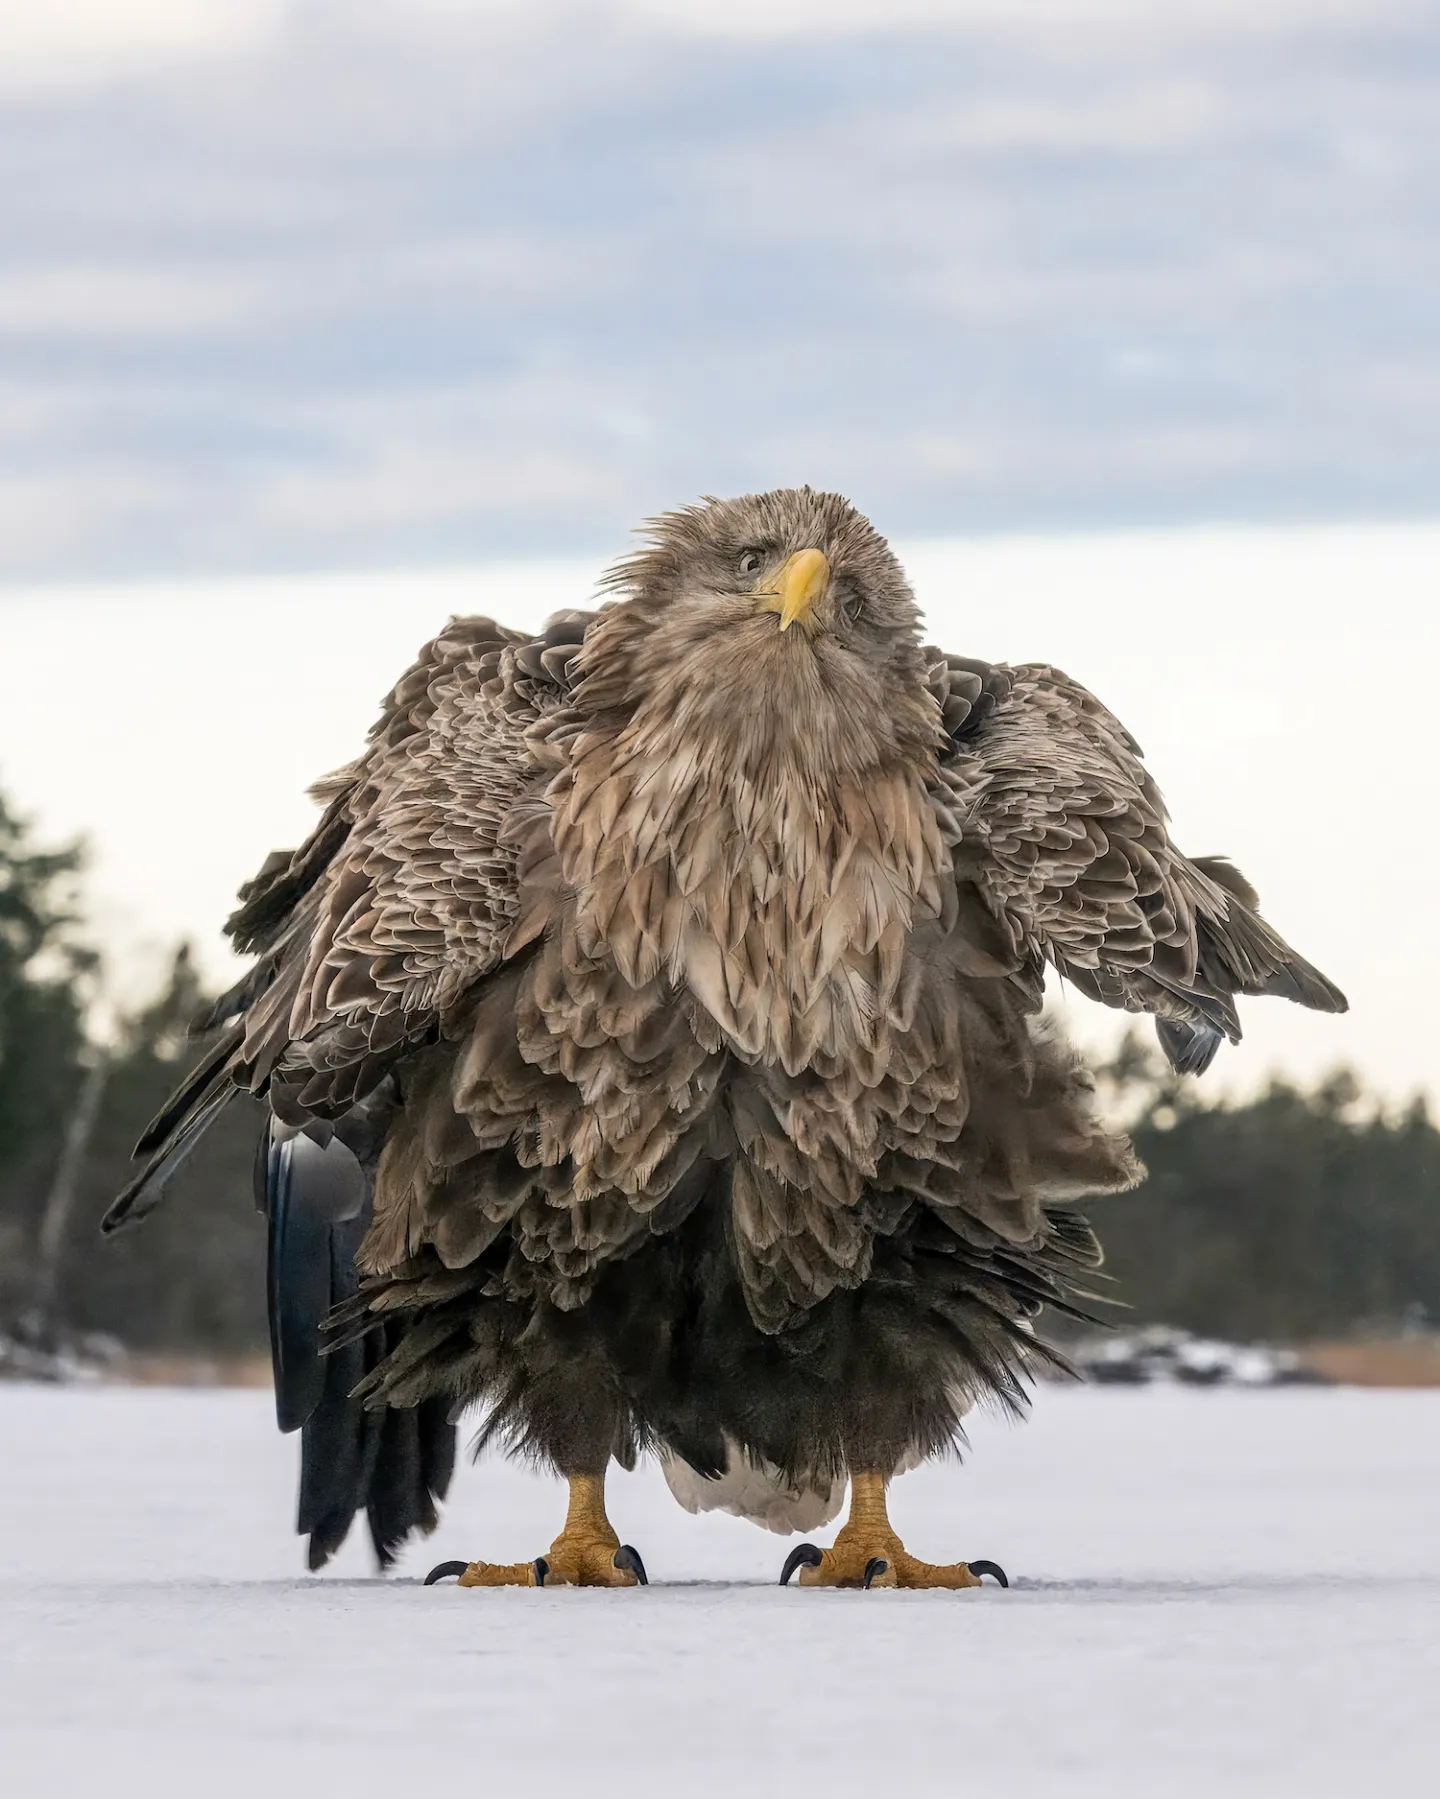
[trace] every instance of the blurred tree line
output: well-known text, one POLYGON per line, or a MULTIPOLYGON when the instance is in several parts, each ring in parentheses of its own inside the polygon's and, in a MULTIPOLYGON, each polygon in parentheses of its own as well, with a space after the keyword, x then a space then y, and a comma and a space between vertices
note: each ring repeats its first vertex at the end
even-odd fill
MULTIPOLYGON (((235 1353, 264 1344, 264 1234, 250 1194, 260 1108, 242 1100, 231 1106, 175 1183, 169 1201, 141 1227, 116 1239, 100 1240, 98 1218, 128 1176, 130 1146, 198 1050, 185 1031, 204 998, 188 953, 177 953, 165 991, 99 1043, 86 1032, 97 965, 76 924, 77 850, 43 851, 0 799, 0 1331, 35 1312, 54 1267, 53 1322, 62 1331, 104 1331, 136 1349, 235 1353)), ((1132 1308, 1112 1315, 1119 1322, 1165 1322, 1241 1340, 1292 1341, 1440 1321, 1440 1133, 1418 1100, 1397 1117, 1365 1098, 1353 1076, 1341 1072, 1308 1093, 1278 1081, 1249 1102, 1206 1103, 1202 1084, 1171 1079, 1149 1036, 1135 1030, 1100 1074, 1102 1098, 1129 1122, 1151 1178, 1135 1193, 1096 1202, 1091 1211, 1108 1250, 1109 1295, 1132 1308)))
POLYGON ((264 1233, 252 1199, 251 1171, 259 1126, 259 1108, 244 1100, 232 1105, 173 1184, 169 1202, 141 1227, 112 1240, 99 1238, 98 1218, 130 1174, 130 1147, 198 1051, 185 1029, 204 999, 187 950, 177 952, 163 993, 97 1042, 86 1030, 98 965, 77 923, 78 849, 42 850, 0 797, 0 1331, 22 1325, 28 1334, 103 1332, 138 1350, 201 1350, 218 1355, 248 1351, 265 1342, 264 1233))
POLYGON ((1278 1077, 1248 1101, 1206 1101, 1204 1082, 1174 1077, 1148 1033, 1135 1027, 1100 1076, 1102 1094, 1126 1120, 1149 1177, 1135 1192, 1096 1201, 1089 1212, 1104 1242, 1111 1294, 1132 1309, 1119 1323, 1163 1322, 1234 1340, 1284 1342, 1440 1326, 1440 1133, 1419 1096, 1396 1114, 1365 1094, 1354 1074, 1341 1068, 1308 1092, 1278 1077))

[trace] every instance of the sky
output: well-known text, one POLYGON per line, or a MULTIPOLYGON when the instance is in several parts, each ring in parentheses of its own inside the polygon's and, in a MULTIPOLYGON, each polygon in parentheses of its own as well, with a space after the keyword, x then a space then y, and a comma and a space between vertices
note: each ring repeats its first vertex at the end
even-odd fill
POLYGON ((949 0, 490 0, 0 0, 0 582, 414 565, 603 552, 644 514, 688 496, 805 481, 849 490, 908 537, 1195 522, 1432 516, 1440 499, 1440 11, 1421 0, 949 0))
POLYGON ((1251 1085, 1277 1062, 1308 1076, 1347 1056, 1390 1094, 1440 1087, 1440 1055, 1425 1022, 1440 993, 1415 940, 1440 855, 1428 842, 1440 499, 1440 12, 1411 0, 611 0, 0 0, 0 790, 49 837, 90 841, 92 913, 119 1001, 144 993, 181 934, 225 973, 216 933, 238 882, 309 827, 308 782, 353 754, 381 693, 450 611, 489 610, 516 625, 584 600, 641 517, 697 496, 803 482, 846 490, 903 551, 939 643, 972 655, 1058 660, 1118 710, 1144 742, 1190 849, 1235 853, 1281 927, 1356 1000, 1343 1022, 1259 1006, 1224 1078, 1251 1085))

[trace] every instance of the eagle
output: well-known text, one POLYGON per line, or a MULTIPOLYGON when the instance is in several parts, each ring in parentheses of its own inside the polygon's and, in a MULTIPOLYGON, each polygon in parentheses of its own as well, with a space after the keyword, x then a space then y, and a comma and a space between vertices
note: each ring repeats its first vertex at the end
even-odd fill
POLYGON ((269 1304, 279 1425, 303 1431, 299 1525, 318 1568, 364 1511, 382 1567, 412 1533, 432 1529, 453 1468, 458 1418, 479 1408, 480 1441, 535 1459, 569 1483, 564 1529, 533 1561, 442 1563, 465 1586, 645 1583, 644 1562, 607 1518, 606 1470, 654 1453, 682 1506, 727 1509, 778 1531, 813 1532, 851 1506, 832 1548, 801 1543, 784 1564, 807 1585, 973 1588, 993 1563, 927 1564, 908 1553, 886 1514, 890 1479, 957 1444, 976 1403, 1022 1408, 1030 1378, 1061 1359, 1034 1325, 1042 1309, 1085 1316, 1101 1251, 1075 1201, 1132 1187, 1143 1175, 1128 1139, 1097 1111, 1092 1077, 1042 1013, 1047 970, 1102 1005, 1151 1016, 1173 1069, 1198 1074, 1239 1031, 1237 996, 1276 995, 1322 1012, 1344 1011, 1343 994, 1272 931, 1233 864, 1181 854, 1137 744, 1099 700, 1054 666, 997 666, 925 645, 916 599, 889 544, 843 496, 804 488, 702 502, 651 520, 641 547, 605 576, 596 610, 561 612, 536 636, 476 616, 452 619, 390 693, 360 757, 312 789, 324 811, 301 849, 273 854, 242 892, 227 932, 254 964, 204 1020, 211 1046, 136 1146, 144 1166, 105 1216, 107 1231, 144 1217, 214 1117, 240 1092, 264 1101, 256 1190, 269 1227, 269 1304))

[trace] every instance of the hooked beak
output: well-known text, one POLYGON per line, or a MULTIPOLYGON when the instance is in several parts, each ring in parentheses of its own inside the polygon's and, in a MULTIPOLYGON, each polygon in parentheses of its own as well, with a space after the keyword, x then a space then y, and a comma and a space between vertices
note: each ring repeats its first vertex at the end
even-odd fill
POLYGON ((814 608, 829 586, 831 567, 822 551, 812 548, 795 553, 786 560, 766 587, 757 591, 761 610, 776 612, 780 618, 780 631, 785 632, 797 621, 810 630, 814 608))

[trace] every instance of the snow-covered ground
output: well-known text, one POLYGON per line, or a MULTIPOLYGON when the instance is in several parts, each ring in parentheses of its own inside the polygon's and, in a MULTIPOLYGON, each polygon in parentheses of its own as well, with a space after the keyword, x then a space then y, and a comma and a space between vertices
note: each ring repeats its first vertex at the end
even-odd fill
POLYGON ((653 1467, 612 1479, 611 1516, 649 1563, 649 1590, 465 1591, 417 1584, 429 1564, 455 1555, 514 1560, 540 1551, 557 1529, 561 1495, 554 1484, 495 1460, 462 1468, 442 1529, 389 1581, 370 1580, 363 1547, 352 1543, 332 1574, 304 1578, 289 1529, 295 1445, 275 1435, 264 1393, 0 1388, 0 1788, 7 1797, 188 1796, 548 1795, 571 1783, 588 1794, 916 1794, 1118 1796, 1366 1795, 1434 1792, 1440 1767, 1440 1392, 1044 1390, 1027 1427, 981 1419, 968 1464, 926 1467, 896 1485, 891 1511, 914 1551, 935 1559, 989 1556, 1009 1569, 1013 1589, 961 1594, 805 1591, 773 1585, 788 1542, 724 1517, 690 1518, 672 1503, 653 1467))

